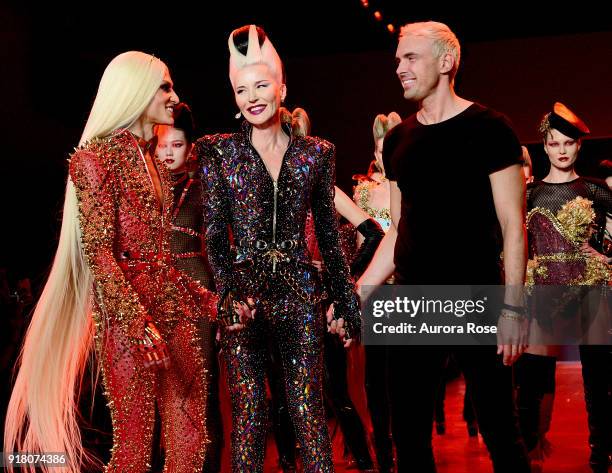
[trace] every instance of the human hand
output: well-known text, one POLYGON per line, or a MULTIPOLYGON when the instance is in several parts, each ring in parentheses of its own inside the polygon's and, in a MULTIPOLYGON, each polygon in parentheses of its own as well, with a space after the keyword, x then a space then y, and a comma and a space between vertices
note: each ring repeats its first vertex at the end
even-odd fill
POLYGON ((497 354, 503 356, 503 365, 510 366, 516 362, 520 356, 524 353, 528 346, 529 330, 529 318, 516 314, 503 311, 498 320, 498 327, 497 338, 498 342, 497 349, 497 354))
POLYGON ((245 326, 250 320, 254 320, 256 312, 256 307, 255 303, 253 299, 249 297, 246 303, 241 301, 233 301, 233 312, 237 317, 233 317, 232 323, 226 326, 226 329, 231 332, 231 331, 242 330, 245 326))
POLYGON ((146 323, 143 338, 136 339, 133 343, 132 348, 133 353, 143 362, 145 368, 155 370, 168 369, 171 363, 168 348, 159 331, 152 321, 146 323))
POLYGON ((336 319, 335 317, 334 308, 334 304, 331 304, 326 314, 327 320, 328 332, 338 335, 343 343, 343 346, 346 348, 350 347, 352 343, 352 338, 351 338, 347 329, 345 321, 343 317, 336 319))

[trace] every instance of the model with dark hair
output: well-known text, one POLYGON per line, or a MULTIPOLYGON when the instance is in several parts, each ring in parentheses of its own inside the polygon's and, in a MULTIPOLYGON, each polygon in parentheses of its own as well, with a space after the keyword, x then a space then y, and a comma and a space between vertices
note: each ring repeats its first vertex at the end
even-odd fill
MULTIPOLYGON (((160 125, 156 127, 157 142, 155 156, 170 171, 174 201, 172 212, 172 231, 170 239, 171 252, 175 260, 176 267, 208 290, 214 290, 213 278, 207 260, 203 240, 202 184, 192 152, 196 129, 191 110, 187 104, 180 102, 174 108, 174 125, 160 125)), ((218 365, 216 343, 217 323, 204 318, 199 325, 202 346, 206 381, 208 393, 205 415, 207 422, 209 443, 203 473, 215 473, 220 471, 221 465, 222 432, 221 415, 219 406, 218 365)))
MULTIPOLYGON (((546 114, 540 125, 544 149, 550 161, 550 170, 544 179, 530 184, 527 189, 527 222, 530 258, 527 281, 528 285, 557 285, 588 286, 607 285, 610 280, 607 258, 601 255, 606 224, 606 215, 612 211, 612 193, 605 182, 579 176, 574 168, 584 138, 589 132, 587 125, 564 105, 557 102, 551 112, 546 114)), ((558 346, 546 344, 551 325, 556 323, 553 309, 547 300, 545 310, 535 310, 531 332, 538 335, 516 365, 517 398, 521 429, 532 460, 532 471, 541 471, 546 453, 549 449, 546 434, 550 426, 555 388, 555 371, 558 346)), ((585 396, 588 415, 591 451, 590 463, 594 473, 607 472, 612 444, 612 354, 610 345, 603 345, 599 339, 596 343, 580 345, 585 396)), ((605 330, 600 331, 605 337, 605 330)))

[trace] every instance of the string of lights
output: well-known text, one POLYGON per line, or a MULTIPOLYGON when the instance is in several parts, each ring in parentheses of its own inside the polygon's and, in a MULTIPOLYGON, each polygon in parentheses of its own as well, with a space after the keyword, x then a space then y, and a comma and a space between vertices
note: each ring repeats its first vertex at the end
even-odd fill
POLYGON ((386 20, 381 8, 375 8, 370 6, 370 0, 360 0, 362 7, 368 10, 373 10, 372 14, 375 20, 385 26, 388 32, 392 35, 396 33, 397 29, 394 23, 386 20))

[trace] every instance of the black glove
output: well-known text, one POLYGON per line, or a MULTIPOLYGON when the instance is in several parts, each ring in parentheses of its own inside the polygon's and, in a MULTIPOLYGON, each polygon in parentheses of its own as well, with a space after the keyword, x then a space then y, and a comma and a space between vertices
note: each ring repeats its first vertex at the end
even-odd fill
POLYGON ((359 339, 361 335, 361 325, 362 327, 361 314, 357 300, 350 302, 348 306, 337 302, 334 303, 334 308, 333 319, 336 320, 343 318, 345 334, 344 339, 359 339))
POLYGON ((350 265, 350 272, 352 276, 359 275, 365 271, 385 234, 380 225, 373 218, 369 218, 356 227, 357 231, 366 239, 364 241, 360 246, 350 265))

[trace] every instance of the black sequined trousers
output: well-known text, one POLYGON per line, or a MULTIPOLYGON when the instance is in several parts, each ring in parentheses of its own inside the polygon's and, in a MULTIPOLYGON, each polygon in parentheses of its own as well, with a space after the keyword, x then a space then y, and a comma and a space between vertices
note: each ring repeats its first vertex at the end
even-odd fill
POLYGON ((233 401, 233 470, 239 473, 263 471, 264 442, 264 388, 266 348, 272 337, 279 344, 289 406, 297 437, 302 446, 302 456, 305 472, 332 472, 331 448, 322 405, 322 368, 321 355, 324 324, 323 313, 311 303, 321 288, 311 267, 311 258, 304 244, 307 213, 312 212, 318 245, 326 268, 332 276, 326 289, 334 304, 336 316, 344 318, 355 330, 359 330, 360 316, 358 300, 340 244, 334 205, 335 179, 335 149, 332 144, 319 138, 294 136, 288 128, 284 130, 290 138, 276 181, 269 173, 265 163, 251 142, 252 126, 245 120, 238 133, 206 136, 196 141, 194 154, 199 160, 205 200, 203 204, 206 247, 217 290, 223 296, 233 293, 243 300, 250 296, 260 301, 256 320, 244 332, 225 334, 225 356, 228 363, 229 384, 233 401), (230 249, 230 241, 234 242, 237 251, 230 249))
POLYGON ((333 467, 331 446, 322 399, 323 360, 322 351, 325 322, 320 305, 307 304, 291 293, 284 296, 280 295, 258 303, 255 318, 242 331, 225 333, 222 343, 232 403, 233 424, 232 433, 232 471, 241 473, 252 472, 263 472, 264 454, 267 429, 267 417, 265 376, 269 342, 277 344, 281 359, 289 411, 301 449, 304 472, 312 473, 333 472, 333 467))

